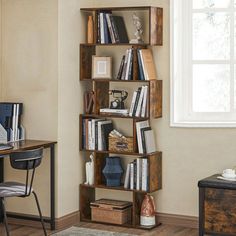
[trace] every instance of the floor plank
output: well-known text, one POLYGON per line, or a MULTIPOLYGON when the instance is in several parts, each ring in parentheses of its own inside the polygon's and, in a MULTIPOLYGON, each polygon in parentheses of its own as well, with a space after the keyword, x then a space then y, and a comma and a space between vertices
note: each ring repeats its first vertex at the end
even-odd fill
MULTIPOLYGON (((198 230, 196 229, 192 229, 183 227, 168 225, 162 225, 159 227, 153 230, 149 231, 137 229, 132 229, 115 226, 105 225, 100 224, 88 223, 87 223, 82 222, 75 226, 82 226, 80 227, 95 229, 100 230, 113 231, 123 233, 128 233, 137 235, 148 236, 198 236, 198 230)), ((10 225, 11 236, 43 236, 43 234, 42 229, 38 228, 28 227, 24 226, 10 225)), ((3 224, 0 224, 0 235, 2 236, 6 236, 5 230, 3 224)), ((55 232, 49 231, 48 232, 49 236, 55 232)))

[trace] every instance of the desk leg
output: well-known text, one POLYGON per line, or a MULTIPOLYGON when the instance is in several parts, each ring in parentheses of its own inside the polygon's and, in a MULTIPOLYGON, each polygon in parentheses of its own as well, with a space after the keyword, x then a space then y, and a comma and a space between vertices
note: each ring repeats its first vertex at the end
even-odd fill
POLYGON ((205 188, 203 188, 199 187, 199 236, 204 236, 204 230, 205 232, 204 226, 205 228, 204 223, 205 219, 204 218, 205 213, 204 209, 205 193, 205 188))
POLYGON ((51 216, 51 223, 50 221, 51 226, 51 230, 55 230, 55 146, 54 144, 50 146, 50 196, 51 216))
MULTIPOLYGON (((0 182, 1 184, 4 180, 4 158, 0 158, 0 182)), ((3 218, 4 218, 3 214, 3 210, 2 201, 0 201, 0 222, 3 222, 3 218)))

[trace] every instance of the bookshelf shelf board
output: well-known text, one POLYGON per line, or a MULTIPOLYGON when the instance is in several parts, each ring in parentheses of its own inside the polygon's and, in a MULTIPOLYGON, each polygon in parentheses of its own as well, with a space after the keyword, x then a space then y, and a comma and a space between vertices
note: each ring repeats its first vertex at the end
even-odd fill
POLYGON ((138 121, 147 120, 149 119, 149 117, 145 117, 143 118, 126 116, 122 115, 113 114, 107 113, 109 114, 88 114, 82 115, 82 118, 118 118, 133 119, 138 121))
POLYGON ((159 7, 149 6, 133 6, 129 7, 108 7, 92 8, 82 8, 79 10, 84 11, 92 11, 105 10, 120 11, 125 11, 140 10, 148 10, 152 8, 157 8, 159 7))
POLYGON ((91 150, 87 150, 83 149, 80 151, 91 152, 95 152, 99 154, 116 154, 128 156, 144 157, 155 155, 159 155, 162 153, 157 151, 158 152, 156 152, 144 154, 131 152, 123 152, 107 151, 103 151, 91 150))
POLYGON ((136 82, 141 83, 149 83, 152 81, 148 80, 124 80, 108 79, 81 79, 81 81, 86 81, 86 82, 90 81, 99 82, 119 82, 124 83, 122 82, 128 83, 133 82, 138 83, 136 82))
POLYGON ((107 189, 108 190, 123 191, 129 192, 144 193, 144 194, 147 193, 151 193, 156 191, 157 190, 153 191, 149 191, 135 190, 135 189, 133 190, 124 188, 123 186, 115 187, 111 187, 103 185, 91 185, 81 184, 81 186, 89 188, 107 189))
POLYGON ((105 44, 97 43, 81 43, 81 46, 127 46, 138 47, 142 46, 140 47, 146 47, 151 45, 148 43, 142 43, 138 44, 136 43, 137 44, 132 43, 134 44, 130 43, 105 43, 107 44, 103 43, 105 44))

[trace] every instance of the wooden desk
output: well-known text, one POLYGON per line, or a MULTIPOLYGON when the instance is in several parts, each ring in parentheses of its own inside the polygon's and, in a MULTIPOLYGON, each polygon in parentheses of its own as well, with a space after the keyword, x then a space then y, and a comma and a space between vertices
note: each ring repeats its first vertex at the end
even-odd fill
MULTIPOLYGON (((58 142, 50 141, 29 140, 25 140, 23 141, 19 141, 10 143, 13 147, 13 149, 5 150, 0 151, 0 182, 4 182, 4 164, 3 162, 5 157, 6 157, 13 152, 17 151, 21 151, 31 149, 41 148, 42 147, 46 149, 46 148, 50 148, 50 218, 45 219, 45 222, 50 223, 51 229, 51 230, 55 230, 55 144, 58 142)), ((27 220, 32 220, 37 221, 41 220, 39 218, 16 214, 8 214, 9 218, 10 217, 27 220)), ((3 220, 2 211, 2 209, 1 211, 2 206, 0 206, 1 217, 1 221, 3 220)))

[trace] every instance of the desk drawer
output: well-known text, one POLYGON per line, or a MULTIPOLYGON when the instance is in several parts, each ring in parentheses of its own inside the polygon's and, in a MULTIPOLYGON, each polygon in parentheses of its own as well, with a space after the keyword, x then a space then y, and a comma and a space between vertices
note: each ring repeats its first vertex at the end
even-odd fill
POLYGON ((236 190, 219 189, 211 188, 206 188, 205 191, 205 196, 204 207, 205 215, 204 224, 205 232, 212 233, 218 233, 223 234, 236 235, 236 190))

